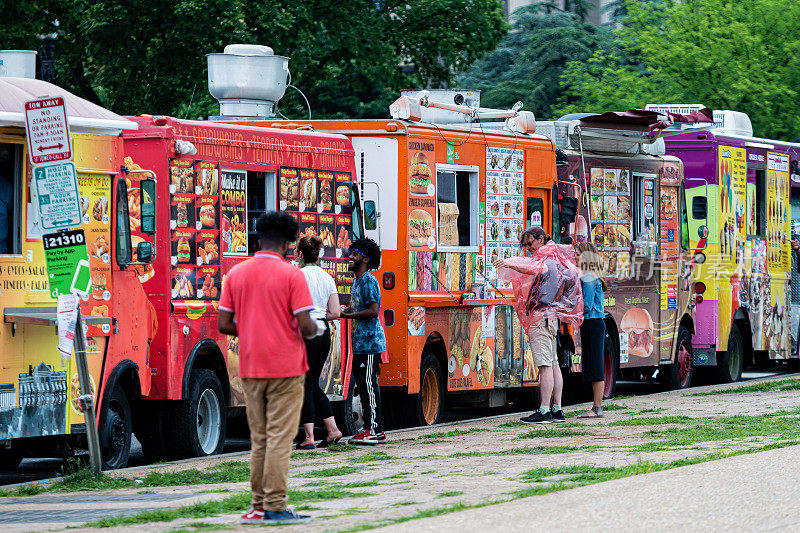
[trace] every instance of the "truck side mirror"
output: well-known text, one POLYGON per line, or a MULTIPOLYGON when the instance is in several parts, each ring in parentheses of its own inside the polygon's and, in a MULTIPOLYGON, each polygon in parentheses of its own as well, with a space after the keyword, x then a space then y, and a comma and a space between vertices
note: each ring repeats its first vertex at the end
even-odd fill
POLYGON ((144 241, 138 243, 137 248, 137 258, 138 262, 145 263, 152 263, 152 245, 150 242, 144 241))
MULTIPOLYGON (((144 234, 155 234, 156 224, 156 183, 154 179, 142 179, 140 183, 141 189, 141 229, 144 234)), ((139 260, 142 261, 141 256, 139 256, 139 260)))
POLYGON ((364 203, 364 214, 365 230, 375 230, 377 227, 377 211, 375 201, 371 200, 366 200, 364 203))
POLYGON ((692 200, 692 218, 696 220, 705 220, 707 217, 707 198, 704 196, 695 196, 692 200))
POLYGON ((565 196, 559 199, 560 223, 565 226, 575 221, 577 213, 578 201, 576 198, 569 196, 565 196))

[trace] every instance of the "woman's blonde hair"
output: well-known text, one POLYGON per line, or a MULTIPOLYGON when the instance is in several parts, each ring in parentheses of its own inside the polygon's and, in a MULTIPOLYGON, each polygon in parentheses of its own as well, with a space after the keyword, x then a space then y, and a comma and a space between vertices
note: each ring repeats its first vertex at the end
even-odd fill
POLYGON ((604 265, 603 260, 594 243, 590 242, 578 242, 575 247, 578 258, 578 267, 584 272, 592 273, 598 278, 601 283, 603 290, 607 290, 608 285, 603 275, 604 269, 604 265))

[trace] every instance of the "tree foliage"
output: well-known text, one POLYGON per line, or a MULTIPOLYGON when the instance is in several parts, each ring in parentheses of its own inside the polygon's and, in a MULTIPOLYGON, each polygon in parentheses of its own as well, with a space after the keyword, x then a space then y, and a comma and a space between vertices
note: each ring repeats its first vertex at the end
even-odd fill
MULTIPOLYGON (((174 0, 166 3, 160 0, 0 0, 0 16, 5 22, 0 38, 0 48, 39 48, 41 34, 56 33, 57 82, 69 90, 120 113, 135 114, 143 113, 200 116, 217 113, 217 106, 206 90, 206 53, 221 52, 227 43, 267 44, 278 54, 289 56, 293 82, 308 96, 315 117, 385 117, 388 105, 401 87, 447 87, 457 72, 494 47, 507 30, 499 0, 305 0, 297 3, 284 0, 174 0)), ((291 89, 281 104, 282 111, 294 117, 306 117, 306 105, 291 89)))
POLYGON ((544 119, 553 116, 553 107, 560 99, 562 91, 560 81, 564 68, 572 61, 586 61, 596 50, 611 54, 617 50, 611 30, 582 22, 577 14, 562 12, 552 12, 535 5, 515 11, 513 29, 500 43, 497 48, 472 65, 468 72, 457 80, 464 87, 482 89, 482 106, 508 108, 520 99, 537 117, 544 119))
POLYGON ((794 23, 800 13, 800 4, 787 0, 753 0, 746 2, 731 2, 727 0, 666 0, 641 3, 629 0, 626 4, 627 14, 618 35, 622 53, 612 55, 597 50, 590 60, 571 63, 562 76, 564 99, 559 107, 560 112, 584 110, 588 107, 605 110, 641 107, 650 102, 700 103, 716 109, 731 109, 745 112, 750 116, 756 135, 789 140, 800 138, 800 125, 795 118, 798 112, 799 53, 800 42, 796 37, 794 23))

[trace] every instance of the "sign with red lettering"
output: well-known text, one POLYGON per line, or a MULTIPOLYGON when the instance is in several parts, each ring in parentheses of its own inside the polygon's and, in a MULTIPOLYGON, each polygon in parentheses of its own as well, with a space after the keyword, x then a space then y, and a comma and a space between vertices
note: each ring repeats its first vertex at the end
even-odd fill
POLYGON ((72 147, 64 101, 63 97, 55 97, 34 100, 25 102, 26 132, 30 160, 32 164, 39 164, 72 159, 72 147))

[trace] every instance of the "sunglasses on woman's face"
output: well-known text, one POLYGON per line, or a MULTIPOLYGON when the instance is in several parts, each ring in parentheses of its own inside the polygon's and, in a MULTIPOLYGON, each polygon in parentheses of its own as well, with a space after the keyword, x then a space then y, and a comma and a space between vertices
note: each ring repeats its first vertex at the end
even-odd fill
POLYGON ((523 243, 520 245, 524 248, 527 248, 532 246, 535 241, 528 241, 523 243))

